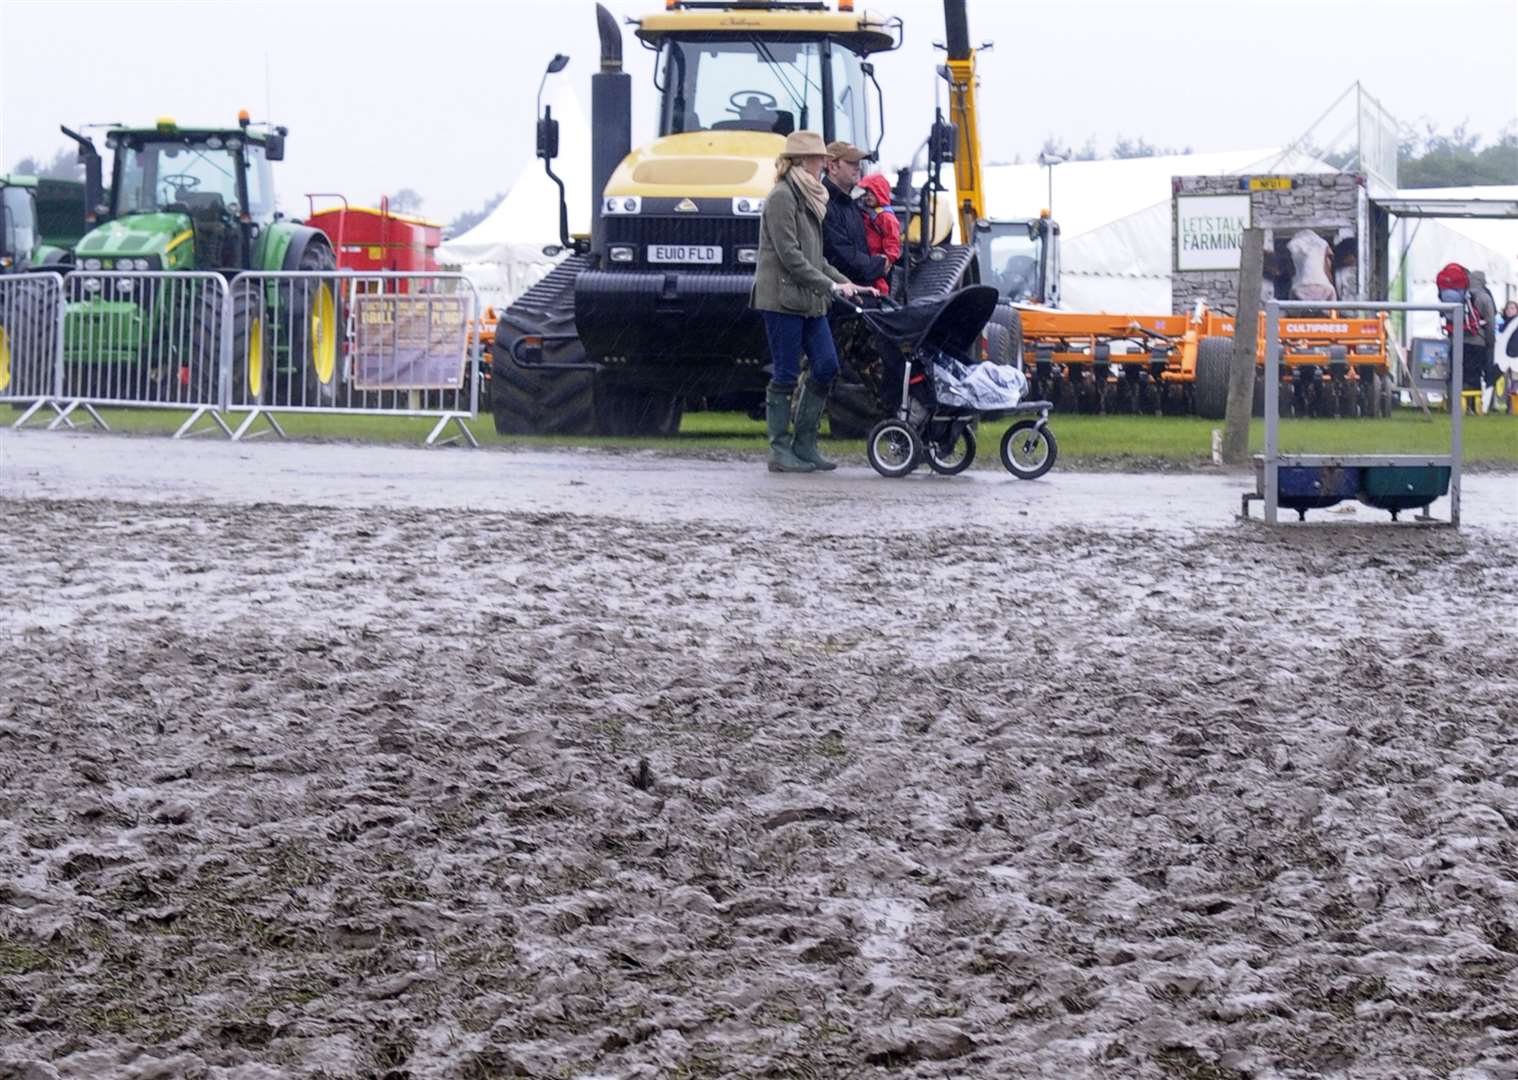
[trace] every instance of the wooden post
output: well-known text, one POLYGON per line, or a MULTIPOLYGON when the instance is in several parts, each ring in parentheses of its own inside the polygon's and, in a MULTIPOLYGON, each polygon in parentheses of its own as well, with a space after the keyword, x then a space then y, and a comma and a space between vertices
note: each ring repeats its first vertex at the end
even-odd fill
POLYGON ((1232 359, 1230 365, 1222 453, 1224 465, 1241 465, 1248 462, 1248 436, 1256 371, 1259 314, 1261 309, 1263 230, 1249 227, 1243 233, 1232 359))

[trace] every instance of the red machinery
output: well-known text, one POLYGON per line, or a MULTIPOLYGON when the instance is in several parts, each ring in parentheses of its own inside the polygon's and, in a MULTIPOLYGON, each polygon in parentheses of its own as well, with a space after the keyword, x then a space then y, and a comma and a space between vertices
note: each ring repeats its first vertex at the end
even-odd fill
POLYGON ((390 212, 387 198, 382 198, 379 209, 350 206, 344 196, 327 193, 307 193, 311 211, 306 222, 326 234, 332 242, 340 269, 356 271, 394 271, 435 272, 439 269, 435 254, 441 242, 442 226, 435 222, 390 212), (317 211, 314 204, 317 198, 340 200, 342 205, 317 211))

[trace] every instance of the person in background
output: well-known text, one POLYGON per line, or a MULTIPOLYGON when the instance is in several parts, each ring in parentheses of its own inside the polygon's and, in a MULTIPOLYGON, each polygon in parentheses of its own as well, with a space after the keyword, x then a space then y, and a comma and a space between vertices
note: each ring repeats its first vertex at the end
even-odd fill
POLYGON ((1487 285, 1485 271, 1473 270, 1470 274, 1470 296, 1482 325, 1481 335, 1483 356, 1482 377, 1487 386, 1495 387, 1499 373, 1495 356, 1495 346, 1497 330, 1497 314, 1495 300, 1487 285))
POLYGON ((887 259, 884 274, 874 282, 874 287, 883 297, 890 294, 888 275, 900 259, 902 250, 900 222, 891 208, 892 194, 889 182, 884 175, 877 173, 863 177, 858 183, 862 191, 859 200, 862 207, 869 254, 883 256, 887 259))
POLYGON ((1499 331, 1505 331, 1515 318, 1518 318, 1518 301, 1510 300, 1503 307, 1500 319, 1499 327, 1499 331))
POLYGON ((1333 249, 1333 267, 1332 278, 1338 300, 1342 302, 1357 299, 1359 295, 1358 278, 1358 254, 1356 240, 1352 237, 1347 237, 1340 240, 1333 249))
POLYGON ((1261 306, 1272 300, 1279 299, 1278 280, 1281 273, 1281 260, 1274 250, 1266 249, 1262 253, 1261 306))
POLYGON ((856 284, 868 287, 886 274, 886 257, 870 253, 863 219, 851 195, 861 176, 861 163, 867 156, 865 152, 846 142, 836 141, 827 145, 826 177, 822 180, 828 194, 827 213, 824 225, 824 258, 856 284))
POLYGON ((774 472, 807 472, 837 468, 817 450, 817 437, 826 401, 839 368, 836 348, 826 316, 833 296, 851 297, 874 290, 860 287, 823 257, 823 223, 829 212, 829 195, 820 178, 828 155, 820 133, 799 130, 788 135, 776 168, 776 179, 762 210, 759 251, 749 305, 761 314, 771 355, 772 373, 766 396, 766 415, 770 449, 768 468, 774 472), (810 372, 796 403, 793 434, 790 400, 799 380, 803 351, 810 362, 810 372))

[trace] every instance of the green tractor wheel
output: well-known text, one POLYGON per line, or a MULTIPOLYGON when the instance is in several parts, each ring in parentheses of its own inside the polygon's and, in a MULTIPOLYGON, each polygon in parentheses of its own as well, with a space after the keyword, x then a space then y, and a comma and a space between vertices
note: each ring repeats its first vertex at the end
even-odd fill
POLYGON ((244 287, 235 292, 233 298, 231 403, 233 407, 252 407, 264 404, 274 376, 268 362, 268 334, 262 302, 255 288, 244 287))
POLYGON ((38 397, 53 394, 53 365, 50 361, 57 341, 57 293, 41 281, 16 281, 10 290, 6 302, 0 305, 0 392, 16 398, 38 397))
POLYGON ((186 376, 186 384, 183 388, 185 402, 192 405, 219 404, 220 345, 223 313, 221 292, 204 282, 197 282, 198 287, 194 295, 194 317, 188 355, 183 366, 186 376))
MULTIPOLYGON (((343 333, 343 319, 340 284, 336 278, 306 278, 293 280, 292 311, 291 357, 304 373, 303 397, 295 403, 307 407, 331 406, 338 403, 341 380, 341 340, 343 333)), ((337 270, 337 263, 332 250, 325 244, 311 243, 301 258, 299 269, 303 271, 337 270)))

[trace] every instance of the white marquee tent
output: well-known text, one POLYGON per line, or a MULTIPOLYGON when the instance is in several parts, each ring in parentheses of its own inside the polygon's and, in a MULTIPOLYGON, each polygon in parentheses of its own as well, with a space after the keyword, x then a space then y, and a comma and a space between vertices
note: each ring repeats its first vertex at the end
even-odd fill
MULTIPOLYGON (((500 309, 540 279, 564 256, 545 256, 543 247, 559 243, 559 190, 546 174, 541 160, 535 158, 525 164, 503 200, 477 226, 443 244, 438 253, 439 264, 458 267, 473 281, 484 303, 500 309)), ((552 167, 565 182, 571 234, 590 231, 590 186, 591 144, 589 125, 569 80, 558 80, 546 98, 560 124, 560 152, 552 167)))
MULTIPOLYGON (((1171 183, 1173 176, 1333 172, 1332 167, 1304 154, 1274 150, 1245 151, 1060 164, 1053 167, 1053 217, 1061 225, 1063 306, 1071 310, 1147 312, 1171 311, 1171 183)), ((1451 261, 1485 271, 1498 304, 1518 296, 1518 221, 1483 219, 1426 219, 1396 222, 1391 238, 1395 257, 1406 249, 1409 299, 1435 300, 1434 275, 1451 261)), ((1049 169, 1036 164, 989 166, 984 170, 988 209, 993 217, 1024 218, 1049 205, 1049 169)), ((1401 190, 1400 197, 1431 199, 1516 199, 1518 186, 1401 190)), ((1414 333, 1428 333, 1428 326, 1415 319, 1414 333)))
POLYGON ((1186 175, 1224 175, 1269 172, 1282 174, 1334 171, 1329 165, 1305 155, 1272 149, 1065 163, 1052 166, 1052 204, 1050 208, 1050 169, 1037 164, 989 166, 985 169, 986 206, 993 217, 1028 218, 1047 206, 1061 229, 1063 307, 1073 310, 1148 313, 1171 311, 1171 213, 1172 177, 1186 175))

